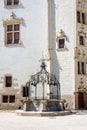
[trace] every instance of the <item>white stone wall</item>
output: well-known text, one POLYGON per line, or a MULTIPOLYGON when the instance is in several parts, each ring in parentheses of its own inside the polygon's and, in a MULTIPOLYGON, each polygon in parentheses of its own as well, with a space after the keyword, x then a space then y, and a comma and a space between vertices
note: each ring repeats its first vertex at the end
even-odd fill
POLYGON ((0 7, 1 12, 0 19, 0 37, 1 35, 0 42, 0 62, 1 60, 0 67, 0 77, 2 77, 6 74, 11 74, 15 80, 16 77, 18 84, 18 86, 21 86, 23 84, 25 84, 29 77, 31 75, 40 70, 39 65, 40 65, 39 61, 42 57, 42 54, 45 55, 47 54, 47 45, 48 41, 47 34, 48 30, 47 26, 47 4, 46 0, 43 3, 43 0, 35 0, 37 1, 31 0, 29 1, 25 0, 21 0, 22 6, 22 7, 15 8, 9 9, 4 8, 4 1, 0 2, 1 8, 0 7), (23 18, 23 22, 21 25, 21 39, 22 45, 20 46, 5 46, 4 39, 4 33, 3 20, 9 19, 12 11, 18 18, 23 18))
POLYGON ((0 89, 2 96, 3 94, 1 90, 5 87, 4 84, 4 78, 6 74, 8 74, 12 75, 13 79, 13 89, 15 88, 19 88, 26 83, 31 75, 34 74, 40 70, 40 64, 42 64, 38 61, 42 58, 43 54, 45 56, 47 56, 48 40, 48 19, 47 14, 48 16, 47 0, 19 0, 21 1, 21 5, 20 7, 12 8, 8 8, 4 7, 4 0, 1 0, 0 3, 0 44, 0 85, 0 89), (21 31, 21 41, 22 45, 16 46, 5 46, 4 39, 4 31, 3 20, 10 19, 10 16, 12 12, 16 15, 16 17, 20 19, 22 18, 21 31))
MULTIPOLYGON (((70 94, 72 96, 74 97, 75 87, 75 68, 74 53, 74 49, 76 42, 76 4, 75 0, 66 0, 68 1, 62 0, 55 0, 56 19, 55 24, 56 24, 55 29, 56 27, 56 34, 55 39, 58 35, 60 30, 62 29, 63 33, 64 31, 65 37, 65 48, 63 49, 58 49, 58 44, 56 41, 56 45, 54 50, 55 50, 53 61, 54 72, 57 76, 60 82, 61 89, 60 91, 62 96, 67 98, 70 94)), ((70 96, 69 98, 69 102, 73 102, 72 103, 74 107, 74 98, 72 98, 70 100, 70 96)))
MULTIPOLYGON (((51 59, 46 63, 48 64, 47 68, 50 72, 55 74, 60 83, 60 93, 61 97, 66 99, 70 107, 74 107, 75 100, 74 98, 75 86, 79 83, 76 81, 80 78, 76 77, 77 65, 75 61, 75 52, 76 42, 78 42, 78 39, 76 33, 79 29, 77 29, 76 22, 76 1, 74 0, 19 0, 21 1, 21 5, 20 7, 12 8, 8 8, 4 7, 4 0, 1 0, 0 3, 0 37, 1 35, 0 42, 0 92, 1 96, 0 101, 0 105, 2 102, 2 95, 9 94, 15 94, 17 99, 15 104, 19 104, 18 100, 22 99, 21 98, 22 92, 20 88, 27 82, 30 76, 40 71, 40 64, 42 64, 38 61, 44 56, 46 58, 51 59), (16 15, 17 18, 22 19, 21 30, 21 43, 23 43, 19 46, 5 46, 4 39, 4 31, 3 20, 10 19, 12 12, 16 15), (58 43, 56 39, 59 34, 60 30, 62 30, 64 34, 65 38, 65 48, 63 49, 58 49, 58 43), (13 79, 13 84, 11 89, 5 88, 4 81, 4 76, 9 74, 12 75, 13 79), (49 52, 49 57, 48 54, 48 50, 49 52)), ((53 89, 54 93, 55 96, 56 94, 56 89, 53 89)), ((85 31, 86 33, 86 29, 85 27, 85 31)), ((34 95, 33 93, 30 95, 34 95)), ((40 92, 38 95, 40 96, 40 92)), ((4 104, 4 106, 6 105, 8 104, 4 104)))

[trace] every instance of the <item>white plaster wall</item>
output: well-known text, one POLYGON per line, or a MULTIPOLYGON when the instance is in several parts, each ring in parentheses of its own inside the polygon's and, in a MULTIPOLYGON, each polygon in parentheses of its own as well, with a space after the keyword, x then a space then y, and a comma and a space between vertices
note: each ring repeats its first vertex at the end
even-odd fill
POLYGON ((75 90, 75 73, 74 64, 75 66, 74 59, 74 49, 76 42, 76 1, 74 0, 55 0, 56 19, 55 24, 56 22, 56 34, 58 37, 58 32, 62 29, 64 32, 67 38, 66 39, 65 43, 66 49, 62 50, 57 50, 58 46, 57 45, 58 43, 56 42, 56 46, 55 48, 56 52, 53 59, 54 67, 53 65, 54 69, 54 72, 57 76, 59 80, 61 88, 61 94, 64 95, 73 95, 75 90))
POLYGON ((47 0, 20 0, 21 2, 21 6, 16 8, 13 8, 9 9, 4 7, 4 0, 1 0, 0 3, 0 88, 4 86, 4 76, 7 74, 11 74, 13 78, 13 85, 16 87, 21 87, 21 85, 25 85, 25 84, 28 80, 30 75, 34 74, 38 71, 40 70, 40 64, 42 64, 38 61, 42 58, 42 55, 47 55, 48 39, 48 21, 47 14, 48 16, 47 9, 48 11, 47 4, 47 0), (21 39, 22 45, 20 46, 13 46, 9 47, 5 46, 4 39, 4 33, 3 20, 9 19, 12 11, 13 11, 18 18, 23 18, 23 24, 21 24, 21 39))

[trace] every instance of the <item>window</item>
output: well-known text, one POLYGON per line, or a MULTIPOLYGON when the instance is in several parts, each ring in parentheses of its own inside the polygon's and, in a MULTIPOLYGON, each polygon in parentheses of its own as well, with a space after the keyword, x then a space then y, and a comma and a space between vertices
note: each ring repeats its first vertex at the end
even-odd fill
POLYGON ((80 22, 80 13, 81 12, 77 11, 77 22, 81 23, 80 22))
POLYGON ((12 25, 7 25, 7 29, 6 34, 7 38, 6 43, 7 45, 12 44, 18 44, 19 43, 20 35, 20 25, 18 24, 14 24, 12 25))
POLYGON ((77 22, 79 23, 86 24, 86 21, 87 13, 82 13, 84 12, 77 11, 77 22))
POLYGON ((10 6, 19 5, 19 0, 6 0, 5 2, 7 6, 10 6))
POLYGON ((59 38, 58 48, 64 48, 65 40, 64 38, 60 39, 59 38))
POLYGON ((12 5, 12 0, 7 0, 7 5, 12 5))
POLYGON ((81 74, 80 66, 80 62, 78 62, 78 74, 81 74))
POLYGON ((85 15, 86 14, 82 13, 82 23, 85 24, 85 15))
POLYGON ((8 97, 9 96, 5 95, 3 96, 2 97, 2 102, 4 103, 8 103, 8 97))
POLYGON ((6 76, 5 79, 5 86, 7 87, 11 87, 12 85, 12 77, 10 76, 6 76))
POLYGON ((12 13, 11 15, 10 18, 11 16, 10 20, 8 19, 4 21, 3 22, 5 34, 4 36, 5 36, 4 40, 5 38, 5 45, 11 45, 9 46, 16 45, 20 45, 21 44, 20 41, 20 26, 22 22, 22 19, 17 18, 13 12, 12 13))
POLYGON ((14 5, 18 5, 19 4, 19 0, 14 0, 14 5))
POLYGON ((15 101, 15 95, 3 95, 2 98, 2 102, 5 103, 14 103, 15 101))
POLYGON ((85 74, 86 72, 85 73, 86 69, 86 63, 84 62, 78 62, 78 74, 85 74))
POLYGON ((23 97, 28 97, 29 95, 29 87, 23 87, 23 97))
POLYGON ((15 96, 14 95, 10 95, 9 98, 9 103, 14 103, 15 101, 15 96))
POLYGON ((82 74, 85 74, 85 64, 86 63, 82 62, 81 63, 82 74))
POLYGON ((84 36, 79 36, 79 41, 80 45, 84 45, 84 36))

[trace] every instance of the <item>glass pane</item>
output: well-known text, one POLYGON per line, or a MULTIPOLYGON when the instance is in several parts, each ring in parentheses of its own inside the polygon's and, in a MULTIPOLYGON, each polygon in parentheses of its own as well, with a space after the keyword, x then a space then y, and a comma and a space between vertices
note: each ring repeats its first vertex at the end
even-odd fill
POLYGON ((15 32, 17 33, 14 33, 14 43, 19 43, 19 32, 15 32))
POLYGON ((78 62, 78 74, 81 74, 80 69, 80 62, 78 62))
POLYGON ((14 0, 14 5, 18 5, 19 4, 19 0, 14 0))
POLYGON ((81 23, 80 22, 80 13, 81 12, 77 11, 77 22, 81 23))
POLYGON ((17 25, 14 25, 14 31, 19 30, 20 29, 20 25, 19 24, 15 24, 17 25))
POLYGON ((64 39, 59 39, 59 48, 64 48, 64 39))
POLYGON ((85 24, 85 15, 86 14, 82 13, 82 23, 85 24))
POLYGON ((29 95, 29 87, 23 87, 23 97, 28 97, 29 95))
POLYGON ((7 25, 7 31, 12 31, 12 25, 7 25))
POLYGON ((10 103, 14 103, 15 101, 15 96, 13 95, 11 95, 9 101, 10 103))
POLYGON ((6 95, 4 95, 2 99, 3 104, 4 103, 7 103, 8 101, 8 96, 6 95))
POLYGON ((7 5, 12 5, 12 0, 7 0, 7 5))
POLYGON ((10 76, 6 76, 6 87, 11 87, 12 85, 12 77, 10 76))
POLYGON ((12 42, 12 33, 8 33, 7 36, 7 44, 11 44, 12 42))
POLYGON ((84 62, 81 62, 82 72, 82 74, 85 74, 85 66, 84 62))
POLYGON ((84 45, 84 38, 85 37, 81 36, 79 38, 80 45, 84 45))

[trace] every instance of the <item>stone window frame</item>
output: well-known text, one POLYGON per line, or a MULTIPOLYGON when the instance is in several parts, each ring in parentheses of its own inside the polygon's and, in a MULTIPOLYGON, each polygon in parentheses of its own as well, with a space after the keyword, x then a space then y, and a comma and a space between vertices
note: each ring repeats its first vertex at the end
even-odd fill
POLYGON ((2 103, 15 103, 15 99, 15 95, 8 95, 4 94, 6 95, 2 95, 2 103), (7 98, 6 102, 4 101, 4 97, 8 97, 7 98), (11 97, 14 97, 13 101, 11 98, 11 97))
POLYGON ((19 0, 18 4, 14 4, 14 0, 12 0, 12 4, 11 5, 7 5, 7 0, 4 0, 4 7, 7 8, 13 8, 21 6, 20 5, 20 0, 19 0))
POLYGON ((58 36, 57 39, 57 50, 65 50, 66 48, 65 44, 66 38, 65 36, 58 36), (59 47, 59 40, 63 40, 62 39, 64 40, 64 47, 59 47))
MULTIPOLYGON (((15 18, 14 13, 13 15, 13 11, 11 17, 11 18, 3 21, 4 31, 4 45, 7 46, 17 46, 21 44, 21 27, 22 19, 15 18), (11 42, 13 43, 8 44, 7 41, 7 33, 11 33, 10 32, 13 34, 15 33, 13 32, 18 32, 19 34, 19 42, 17 43, 11 42), (15 26, 13 25, 17 25, 17 23, 20 27, 20 29, 16 31, 13 30, 8 32, 7 30, 7 26, 10 25, 15 26)), ((12 37, 12 42, 14 39, 14 34, 12 37)))
POLYGON ((84 24, 82 25, 87 25, 87 19, 86 21, 87 16, 87 12, 86 11, 78 10, 77 11, 76 15, 77 19, 77 23, 84 24))

